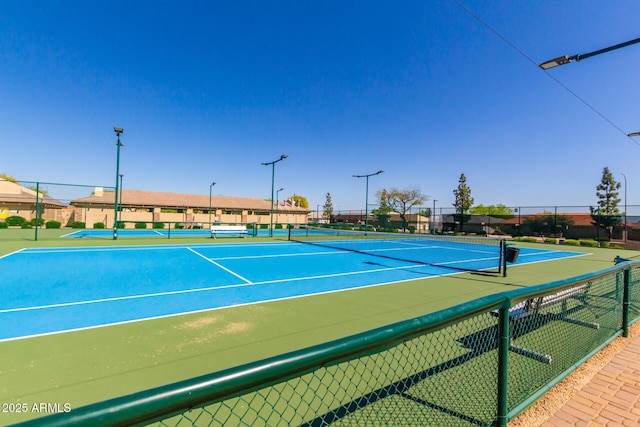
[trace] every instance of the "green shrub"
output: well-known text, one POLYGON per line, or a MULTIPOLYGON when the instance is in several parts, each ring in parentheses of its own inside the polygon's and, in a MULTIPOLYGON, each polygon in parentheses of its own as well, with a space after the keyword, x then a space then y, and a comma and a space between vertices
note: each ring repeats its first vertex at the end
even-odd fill
POLYGON ((25 229, 29 229, 33 227, 31 226, 30 222, 23 222, 20 226, 20 228, 25 229))
POLYGON ((267 224, 260 224, 260 229, 268 229, 269 227, 269 225, 267 224))
POLYGON ((547 244, 556 244, 557 242, 558 241, 554 238, 544 238, 544 243, 547 244))
POLYGON ((32 225, 30 226, 36 226, 36 222, 40 228, 42 226, 45 224, 45 220, 42 218, 33 218, 28 222, 32 225))
POLYGON ((566 245, 576 246, 580 246, 580 241, 578 240, 570 239, 566 239, 563 244, 566 245))
POLYGON ((580 246, 593 247, 599 247, 599 243, 597 241, 593 240, 580 240, 579 242, 580 246))
POLYGON ((174 225, 174 229, 183 229, 183 226, 179 223, 175 223, 174 225))
POLYGON ((61 223, 58 221, 57 221, 51 220, 53 221, 48 221, 45 223, 45 227, 48 229, 57 229, 61 228, 61 223))
POLYGON ((274 225, 274 228, 280 230, 283 228, 282 225, 283 224, 278 223, 274 225))
POLYGON ((93 228, 96 229, 104 229, 105 227, 104 223, 100 222, 97 222, 93 224, 93 228))
POLYGON ((153 222, 152 224, 152 228, 155 229, 164 229, 165 225, 163 222, 153 222))
POLYGON ((537 243, 538 241, 536 238, 532 237, 514 237, 512 240, 514 241, 532 243, 537 243))
POLYGON ((0 229, 6 229, 8 228, 8 224, 5 222, 0 222, 0 229))
POLYGON ((126 227, 126 223, 123 221, 117 221, 116 224, 117 228, 120 229, 125 229, 126 227))
POLYGON ((84 222, 75 221, 71 223, 71 228, 76 229, 84 229, 86 225, 85 222, 84 222))
POLYGON ((20 226, 27 221, 26 220, 26 219, 20 216, 10 216, 5 219, 5 223, 9 226, 20 226))
POLYGON ((136 222, 134 227, 136 228, 134 229, 146 229, 148 224, 140 222, 136 222))

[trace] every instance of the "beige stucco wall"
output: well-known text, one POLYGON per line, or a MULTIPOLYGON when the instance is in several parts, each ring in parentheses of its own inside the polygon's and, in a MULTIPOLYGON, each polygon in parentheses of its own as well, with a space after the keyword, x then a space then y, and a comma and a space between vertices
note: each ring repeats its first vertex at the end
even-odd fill
MULTIPOLYGON (((192 209, 188 209, 183 213, 170 213, 160 212, 160 208, 155 208, 153 212, 148 212, 132 211, 126 208, 119 213, 120 221, 134 221, 174 223, 190 222, 205 223, 209 222, 209 213, 198 213, 194 214, 192 209)), ((92 228, 94 223, 100 222, 104 223, 106 228, 113 228, 113 217, 114 213, 113 209, 101 208, 70 208, 70 210, 75 211, 75 221, 85 222, 88 228, 92 228)), ((211 221, 224 222, 254 222, 260 224, 270 224, 270 213, 260 215, 253 212, 250 215, 248 210, 237 211, 237 213, 225 214, 223 210, 217 209, 211 216, 211 221)), ((274 224, 278 223, 283 224, 303 224, 307 222, 307 213, 288 213, 274 213, 274 224)), ((126 228, 133 228, 134 224, 127 224, 126 228)))

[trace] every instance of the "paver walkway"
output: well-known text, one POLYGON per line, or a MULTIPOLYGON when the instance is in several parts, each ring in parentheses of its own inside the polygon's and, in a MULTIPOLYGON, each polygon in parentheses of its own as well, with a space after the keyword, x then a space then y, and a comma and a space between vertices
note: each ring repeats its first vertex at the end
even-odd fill
POLYGON ((640 426, 640 335, 637 335, 611 360, 601 369, 566 403, 543 423, 542 427, 590 427, 601 426, 612 427, 616 426, 635 427, 640 426))

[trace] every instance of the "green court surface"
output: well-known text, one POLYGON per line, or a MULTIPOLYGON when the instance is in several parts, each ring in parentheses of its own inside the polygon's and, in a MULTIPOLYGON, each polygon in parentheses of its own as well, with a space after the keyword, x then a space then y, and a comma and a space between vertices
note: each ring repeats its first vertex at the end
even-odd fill
MULTIPOLYGON (((182 380, 332 340, 436 311, 491 294, 568 278, 609 268, 616 256, 627 258, 638 256, 638 252, 611 249, 525 244, 518 242, 518 246, 581 252, 587 256, 509 267, 508 277, 478 273, 465 273, 263 303, 43 336, 0 342, 0 401, 4 409, 28 407, 26 412, 6 411, 0 412, 0 426, 47 414, 32 411, 40 403, 58 404, 57 409, 67 405, 72 409, 90 403, 182 380)), ((214 243, 203 237, 156 241, 135 238, 114 240, 57 240, 53 230, 45 236, 45 241, 33 242, 31 233, 22 238, 6 238, 4 233, 23 230, 0 230, 0 256, 28 247, 51 247, 214 243)), ((224 244, 279 240, 255 238, 249 239, 217 239, 224 244)))

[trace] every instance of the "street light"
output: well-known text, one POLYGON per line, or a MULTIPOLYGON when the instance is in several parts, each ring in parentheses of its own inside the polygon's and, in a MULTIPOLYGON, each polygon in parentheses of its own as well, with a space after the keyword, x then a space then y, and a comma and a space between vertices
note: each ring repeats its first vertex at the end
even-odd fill
POLYGON ((363 175, 353 175, 353 177, 358 178, 366 178, 366 185, 365 206, 365 233, 367 232, 368 228, 368 185, 369 177, 371 176, 378 175, 384 172, 383 170, 380 170, 374 173, 363 175))
POLYGON ((617 49, 638 43, 640 43, 640 38, 638 38, 633 40, 615 45, 610 47, 605 48, 592 52, 584 54, 578 54, 570 56, 566 55, 546 61, 540 64, 539 67, 545 70, 570 63, 574 60, 578 62, 578 61, 617 49))
POLYGON ((121 221, 122 219, 122 199, 123 187, 122 182, 124 174, 119 174, 120 179, 120 183, 119 202, 119 217, 118 221, 121 221))
POLYGON ((436 230, 436 220, 435 222, 436 216, 436 202, 439 200, 434 199, 433 202, 433 210, 432 215, 433 219, 432 224, 432 234, 435 234, 436 230))
POLYGON ((114 127, 114 131, 117 136, 117 152, 116 175, 115 195, 114 200, 114 219, 113 236, 113 240, 117 240, 118 210, 119 181, 120 176, 119 172, 120 154, 120 147, 124 145, 120 141, 120 136, 123 132, 123 128, 114 127))
POLYGON ((284 189, 284 187, 279 189, 276 192, 276 209, 275 207, 276 213, 276 221, 277 223, 278 215, 277 213, 279 209, 279 192, 283 191, 284 189))
POLYGON ((621 173, 624 178, 624 196, 625 214, 625 218, 624 237, 624 241, 626 244, 627 240, 627 231, 628 233, 627 224, 627 179, 625 174, 621 173))
POLYGON ((209 225, 211 225, 211 220, 212 202, 212 188, 215 184, 216 186, 216 182, 212 182, 210 186, 209 199, 209 225))
POLYGON ((273 225, 274 203, 274 182, 275 164, 278 162, 283 160, 289 156, 285 154, 282 154, 279 159, 275 160, 271 162, 264 162, 260 164, 267 166, 270 165, 272 166, 272 174, 271 197, 271 207, 269 235, 271 238, 273 235, 273 225))

